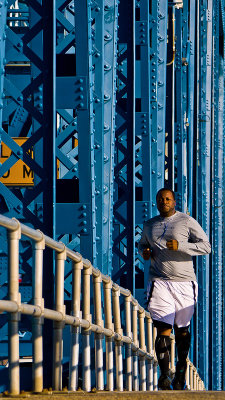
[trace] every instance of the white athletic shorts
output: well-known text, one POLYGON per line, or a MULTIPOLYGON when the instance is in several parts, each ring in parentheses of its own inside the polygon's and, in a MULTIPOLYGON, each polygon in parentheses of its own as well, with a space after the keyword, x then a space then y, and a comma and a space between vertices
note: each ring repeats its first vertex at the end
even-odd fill
POLYGON ((162 280, 155 280, 157 281, 150 282, 147 289, 148 303, 148 309, 153 320, 169 324, 173 327, 175 325, 179 328, 189 326, 192 317, 194 312, 194 308, 197 301, 198 291, 198 283, 193 281, 182 282, 178 282, 162 280))

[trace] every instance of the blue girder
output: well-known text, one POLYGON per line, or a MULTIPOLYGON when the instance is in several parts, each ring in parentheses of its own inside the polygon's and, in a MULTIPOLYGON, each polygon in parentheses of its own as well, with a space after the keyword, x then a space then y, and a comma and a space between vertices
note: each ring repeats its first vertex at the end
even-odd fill
POLYGON ((223 296, 222 279, 223 275, 222 269, 223 263, 223 245, 222 241, 223 223, 223 209, 223 168, 222 168, 224 156, 223 143, 223 136, 220 134, 223 129, 223 111, 221 99, 223 99, 224 94, 223 77, 223 62, 219 47, 219 39, 220 29, 219 18, 220 2, 217 0, 212 2, 213 10, 212 8, 213 34, 214 39, 213 44, 213 56, 212 60, 213 64, 213 89, 212 93, 213 113, 213 122, 212 132, 213 146, 212 161, 213 165, 212 170, 212 212, 213 216, 212 237, 212 248, 213 246, 211 275, 212 279, 212 333, 212 374, 210 378, 212 379, 212 387, 218 391, 222 386, 222 378, 223 374, 222 363, 222 355, 220 350, 223 345, 223 334, 222 330, 223 312, 222 298, 223 296))
MULTIPOLYGON (((207 2, 199 3, 198 15, 199 21, 199 29, 197 39, 199 43, 199 47, 197 67, 199 79, 199 85, 197 95, 199 99, 197 106, 197 128, 196 149, 197 153, 196 172, 197 181, 196 190, 197 195, 196 210, 196 216, 198 221, 201 225, 209 237, 210 235, 210 200, 211 194, 208 182, 211 172, 211 113, 211 97, 212 89, 211 85, 212 71, 211 67, 212 47, 212 2, 209 0, 207 10, 207 2)), ((206 387, 208 387, 208 371, 209 361, 208 354, 205 350, 209 345, 209 337, 207 327, 209 323, 209 256, 197 257, 196 264, 197 277, 199 285, 199 297, 201 300, 198 304, 196 314, 196 328, 197 364, 204 375, 206 383, 206 387)))

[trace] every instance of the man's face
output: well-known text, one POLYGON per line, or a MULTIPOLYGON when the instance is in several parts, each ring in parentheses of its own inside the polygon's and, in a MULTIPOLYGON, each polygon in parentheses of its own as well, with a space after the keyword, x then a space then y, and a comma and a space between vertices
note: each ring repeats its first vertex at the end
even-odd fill
POLYGON ((158 195, 156 199, 157 205, 157 207, 159 211, 161 216, 167 217, 172 216, 175 212, 175 207, 176 203, 171 192, 166 190, 162 190, 158 195))

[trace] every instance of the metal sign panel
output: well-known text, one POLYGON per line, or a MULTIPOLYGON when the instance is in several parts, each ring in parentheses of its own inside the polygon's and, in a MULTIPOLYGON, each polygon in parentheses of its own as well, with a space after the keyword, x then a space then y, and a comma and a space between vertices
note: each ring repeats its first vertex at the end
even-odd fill
MULTIPOLYGON (((33 180, 34 174, 30 167, 29 167, 19 158, 18 161, 0 178, 0 182, 4 183, 4 185, 9 186, 33 186, 34 184, 33 180)), ((1 142, 1 146, 0 161, 2 165, 12 154, 12 151, 5 143, 1 142)), ((17 137, 12 139, 20 146, 21 146, 27 141, 28 137, 17 137)), ((28 150, 28 154, 33 158, 33 150, 28 150)))

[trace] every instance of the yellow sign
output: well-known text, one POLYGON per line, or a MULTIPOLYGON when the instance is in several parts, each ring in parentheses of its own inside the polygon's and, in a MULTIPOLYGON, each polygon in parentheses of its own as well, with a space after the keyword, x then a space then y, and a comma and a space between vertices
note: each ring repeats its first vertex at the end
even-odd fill
MULTIPOLYGON (((34 184, 33 180, 34 176, 33 171, 20 159, 0 178, 0 182, 7 186, 33 186, 34 184)), ((5 143, 1 142, 1 148, 0 161, 2 165, 11 155, 12 151, 5 143)), ((29 139, 26 137, 15 137, 17 138, 12 138, 20 147, 29 139)), ((33 150, 28 149, 27 154, 33 158, 33 150)))

